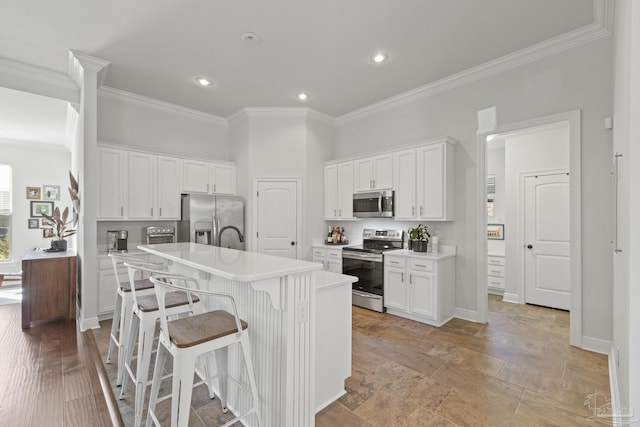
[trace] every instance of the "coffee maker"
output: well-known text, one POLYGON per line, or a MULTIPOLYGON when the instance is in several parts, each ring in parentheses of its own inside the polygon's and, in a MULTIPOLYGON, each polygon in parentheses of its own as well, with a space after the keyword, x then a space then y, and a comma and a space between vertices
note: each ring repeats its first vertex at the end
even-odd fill
POLYGON ((107 244, 108 252, 127 252, 128 230, 118 230, 116 231, 107 231, 107 244))

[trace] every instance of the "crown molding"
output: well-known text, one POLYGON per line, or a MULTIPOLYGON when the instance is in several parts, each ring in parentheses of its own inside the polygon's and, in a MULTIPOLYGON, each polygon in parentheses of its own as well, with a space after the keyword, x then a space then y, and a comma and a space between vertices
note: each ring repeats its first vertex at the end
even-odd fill
POLYGON ((508 70, 522 66, 553 55, 611 35, 613 22, 613 0, 594 0, 594 22, 591 24, 539 43, 433 82, 342 115, 335 119, 336 126, 343 125, 392 109, 477 81, 508 70))
POLYGON ((206 113, 196 110, 162 101, 152 98, 126 91, 106 86, 102 86, 98 91, 98 95, 105 98, 119 101, 134 105, 152 108, 161 111, 169 113, 179 114, 187 117, 205 121, 223 126, 228 126, 227 120, 221 117, 206 113))
POLYGON ((83 71, 85 70, 97 73, 97 88, 101 87, 104 83, 111 62, 74 50, 69 50, 68 70, 68 74, 76 83, 81 88, 83 84, 83 71))
POLYGON ((19 148, 24 149, 28 149, 39 152, 45 151, 65 153, 70 154, 70 149, 64 145, 56 143, 49 143, 30 141, 21 140, 7 139, 0 138, 0 145, 8 145, 19 148))
POLYGON ((245 118, 283 118, 298 117, 312 119, 326 124, 331 126, 335 126, 335 120, 333 117, 310 108, 306 107, 248 107, 240 110, 227 117, 227 121, 230 123, 245 118))
POLYGON ((73 103, 78 103, 80 95, 79 88, 68 75, 29 64, 0 57, 0 84, 5 87, 16 90, 40 95, 58 99, 73 103))

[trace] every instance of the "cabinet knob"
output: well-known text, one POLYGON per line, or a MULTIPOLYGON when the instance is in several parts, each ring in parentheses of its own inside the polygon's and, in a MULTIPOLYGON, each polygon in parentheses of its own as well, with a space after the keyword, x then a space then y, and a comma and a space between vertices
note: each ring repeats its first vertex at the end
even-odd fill
POLYGON ((528 249, 532 249, 533 247, 533 245, 529 244, 525 247, 528 249))
POLYGON ((296 244, 296 242, 295 241, 291 241, 290 244, 291 246, 295 246, 296 244))

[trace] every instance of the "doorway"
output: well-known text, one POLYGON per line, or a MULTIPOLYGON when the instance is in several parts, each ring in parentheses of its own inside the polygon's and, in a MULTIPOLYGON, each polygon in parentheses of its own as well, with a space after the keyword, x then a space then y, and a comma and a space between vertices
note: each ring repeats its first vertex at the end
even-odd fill
POLYGON ((299 259, 301 255, 300 239, 301 235, 301 184, 300 179, 278 179, 264 178, 255 180, 255 194, 254 206, 256 206, 254 223, 256 232, 256 244, 257 252, 277 256, 299 259))
MULTIPOLYGON (((554 188, 556 193, 566 191, 564 198, 568 205, 570 222, 564 226, 569 236, 568 242, 569 260, 557 261, 555 267, 560 272, 562 268, 568 278, 563 281, 570 292, 568 308, 570 312, 570 344, 582 348, 581 313, 581 229, 580 182, 580 111, 573 111, 502 126, 478 133, 478 201, 482 204, 478 216, 478 246, 479 260, 487 260, 488 251, 487 224, 491 222, 487 212, 487 137, 506 136, 533 134, 530 138, 535 140, 536 131, 564 126, 567 131, 568 147, 568 169, 570 179, 562 191, 561 186, 554 188)), ((516 198, 509 201, 514 206, 510 211, 514 217, 505 220, 503 232, 506 236, 506 252, 515 260, 513 266, 506 265, 504 301, 519 303, 526 303, 525 279, 527 250, 524 221, 525 215, 525 180, 527 176, 544 175, 552 175, 560 172, 566 174, 566 167, 548 165, 542 168, 521 168, 515 177, 505 180, 517 188, 516 198)), ((487 262, 478 261, 478 291, 477 296, 478 320, 485 323, 488 319, 488 270, 487 262)), ((534 146, 534 151, 543 158, 547 150, 543 148, 534 146)), ((561 224, 551 222, 551 230, 556 230, 561 224)), ((561 238, 559 234, 552 239, 561 238)), ((548 278, 542 278, 549 283, 548 278)))

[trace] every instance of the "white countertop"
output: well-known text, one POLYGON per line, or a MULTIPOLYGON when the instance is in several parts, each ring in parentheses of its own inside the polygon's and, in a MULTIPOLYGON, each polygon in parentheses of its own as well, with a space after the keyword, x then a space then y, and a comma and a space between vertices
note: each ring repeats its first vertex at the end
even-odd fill
POLYGON ((440 260, 456 256, 456 252, 440 252, 436 253, 428 252, 415 252, 411 250, 403 249, 398 249, 384 252, 384 256, 400 256, 417 258, 424 259, 440 260))
POLYGON ((70 248, 65 251, 51 252, 43 250, 49 248, 36 248, 29 251, 23 256, 22 260, 52 259, 58 258, 71 257, 76 256, 76 253, 74 249, 70 248))
POLYGON ((175 262, 184 265, 225 278, 236 281, 251 282, 322 269, 322 264, 262 254, 187 242, 179 243, 148 245, 139 245, 138 249, 175 262))
POLYGON ((342 284, 347 283, 351 284, 360 280, 355 276, 347 275, 331 272, 324 270, 320 270, 314 273, 315 277, 315 285, 316 289, 326 288, 342 284))

